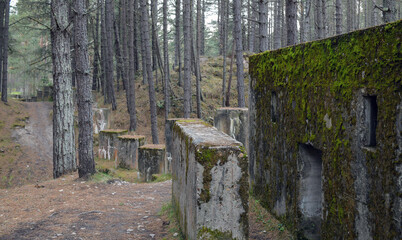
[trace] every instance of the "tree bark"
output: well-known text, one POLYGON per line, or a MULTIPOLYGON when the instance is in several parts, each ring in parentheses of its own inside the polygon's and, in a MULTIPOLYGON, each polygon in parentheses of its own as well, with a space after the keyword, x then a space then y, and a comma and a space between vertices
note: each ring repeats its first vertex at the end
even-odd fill
POLYGON ((338 35, 342 33, 342 9, 341 0, 336 0, 335 7, 335 14, 336 30, 336 34, 338 35))
MULTIPOLYGON (((156 54, 157 45, 156 36, 158 35, 156 34, 157 28, 157 10, 158 12, 157 5, 157 0, 151 0, 151 28, 152 34, 151 32, 152 38, 152 70, 157 70, 157 53, 156 54)), ((158 81, 157 76, 157 71, 156 72, 156 86, 158 81)))
POLYGON ((112 110, 116 110, 117 108, 115 97, 114 86, 113 71, 114 73, 113 66, 113 24, 114 18, 113 14, 114 10, 113 4, 113 0, 106 0, 105 3, 105 16, 106 38, 106 57, 107 64, 106 62, 107 67, 106 76, 107 92, 108 97, 107 99, 107 103, 112 104, 112 110))
POLYGON ((99 19, 101 5, 100 4, 100 0, 97 0, 97 6, 96 15, 93 32, 94 47, 93 52, 94 50, 93 67, 93 71, 92 86, 92 90, 99 90, 99 86, 98 82, 99 76, 99 62, 100 58, 99 49, 99 25, 100 17, 99 19))
POLYGON ((86 178, 96 172, 93 151, 93 123, 92 102, 91 89, 90 72, 88 52, 87 20, 85 0, 75 0, 74 8, 75 12, 74 23, 74 36, 75 50, 74 55, 76 66, 76 72, 78 103, 78 117, 79 135, 78 139, 79 145, 78 149, 79 161, 79 168, 78 172, 80 178, 86 178))
MULTIPOLYGON (((223 65, 222 84, 222 106, 225 107, 226 99, 225 91, 226 89, 226 61, 227 55, 226 51, 227 47, 227 33, 226 14, 222 14, 223 19, 222 17, 221 21, 225 23, 222 26, 222 33, 224 36, 223 47, 222 45, 223 53, 223 65)), ((220 11, 225 12, 224 8, 220 11)), ((226 2, 226 0, 221 0, 222 2, 226 2)))
POLYGON ((259 52, 263 52, 268 50, 268 26, 267 22, 268 20, 267 16, 268 10, 268 1, 266 0, 259 0, 259 33, 260 37, 259 44, 259 52))
POLYGON ((180 0, 176 0, 176 10, 175 29, 175 66, 178 66, 178 85, 181 86, 182 86, 182 75, 181 48, 180 22, 181 2, 180 0))
POLYGON ((52 10, 51 25, 52 58, 53 62, 53 82, 54 86, 53 99, 53 177, 57 178, 66 173, 76 170, 73 114, 74 110, 72 95, 71 70, 70 40, 68 10, 68 2, 61 0, 51 0, 51 6, 52 10))
POLYGON ((107 101, 108 96, 107 92, 106 75, 107 70, 108 66, 107 61, 107 52, 106 48, 107 44, 106 42, 106 38, 105 15, 105 0, 101 0, 101 82, 100 80, 102 93, 104 97, 104 104, 107 104, 108 100, 107 101))
POLYGON ((277 0, 275 1, 274 14, 274 49, 277 49, 281 47, 281 19, 280 4, 281 0, 277 0))
POLYGON ((396 14, 397 16, 396 1, 394 0, 383 0, 383 18, 385 23, 396 21, 397 19, 396 14))
POLYGON ((225 106, 228 107, 230 106, 230 94, 232 78, 233 68, 234 52, 235 47, 234 49, 235 44, 234 39, 232 45, 231 57, 230 64, 229 77, 227 90, 226 95, 226 102, 225 106))
POLYGON ((168 4, 167 0, 163 0, 163 36, 164 66, 164 77, 165 77, 164 81, 165 85, 164 84, 165 98, 165 123, 167 120, 169 115, 170 103, 170 95, 169 91, 170 77, 169 63, 168 34, 168 27, 167 23, 168 13, 168 4))
POLYGON ((124 89, 125 88, 124 84, 124 80, 125 76, 124 77, 123 71, 122 56, 120 46, 120 38, 118 25, 117 21, 117 17, 113 23, 114 35, 114 47, 115 51, 116 67, 116 87, 118 92, 120 90, 120 86, 119 81, 121 80, 123 84, 122 84, 124 89))
POLYGON ((150 106, 151 124, 151 128, 152 138, 153 144, 158 144, 159 142, 157 128, 157 115, 156 111, 155 90, 153 80, 152 70, 151 53, 151 48, 149 40, 149 22, 148 24, 149 19, 147 5, 147 0, 141 0, 142 20, 142 41, 145 46, 146 63, 146 67, 148 80, 149 98, 150 106))
POLYGON ((134 42, 134 28, 135 22, 134 15, 135 3, 131 0, 127 0, 127 5, 128 3, 126 15, 127 21, 127 33, 128 57, 128 72, 127 87, 126 95, 128 107, 128 110, 130 118, 130 128, 129 126, 130 131, 135 131, 137 126, 136 110, 135 91, 134 82, 135 84, 135 62, 134 47, 135 49, 134 42))
POLYGON ((3 53, 2 55, 3 59, 2 63, 3 67, 2 66, 1 93, 2 91, 1 99, 3 102, 7 102, 7 91, 8 75, 7 77, 8 71, 8 50, 9 30, 9 21, 10 5, 10 1, 6 0, 6 4, 4 22, 4 29, 3 34, 4 32, 3 47, 3 53))
POLYGON ((183 78, 184 84, 184 118, 190 118, 191 91, 191 32, 192 32, 190 24, 191 19, 190 18, 190 0, 183 0, 183 22, 184 44, 184 74, 183 78))
POLYGON ((5 1, 6 0, 0 0, 0 93, 2 90, 2 75, 3 59, 4 41, 4 20, 5 14, 4 14, 6 6, 5 1))
POLYGON ((202 8, 201 25, 201 32, 200 39, 201 43, 200 48, 200 54, 201 56, 205 55, 205 15, 206 7, 205 0, 202 0, 202 8))
POLYGON ((286 23, 287 27, 287 46, 295 45, 297 40, 297 33, 296 35, 297 27, 297 21, 296 17, 297 13, 297 2, 294 0, 286 0, 286 15, 287 19, 286 23))
POLYGON ((237 78, 238 100, 238 107, 245 107, 245 97, 244 82, 243 59, 242 35, 241 30, 242 25, 241 22, 241 4, 240 0, 234 0, 233 2, 234 24, 234 35, 236 46, 236 56, 237 74, 237 78))

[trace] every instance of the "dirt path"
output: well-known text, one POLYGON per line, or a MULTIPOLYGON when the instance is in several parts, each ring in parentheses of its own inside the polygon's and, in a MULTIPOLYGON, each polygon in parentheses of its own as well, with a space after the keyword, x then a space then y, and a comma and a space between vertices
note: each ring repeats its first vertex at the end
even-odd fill
POLYGON ((24 111, 29 117, 24 127, 14 129, 12 134, 13 140, 20 144, 23 154, 14 164, 16 165, 11 168, 9 175, 13 176, 15 182, 19 185, 38 182, 45 180, 51 179, 52 175, 52 120, 51 118, 52 102, 32 102, 32 103, 23 103, 24 111))
POLYGON ((76 175, 69 175, 64 178, 45 182, 40 186, 28 185, 18 188, 0 191, 0 239, 127 239, 162 239, 166 234, 165 226, 158 213, 162 205, 170 200, 171 181, 149 184, 136 184, 117 181, 109 184, 105 183, 86 182, 76 181, 76 175))

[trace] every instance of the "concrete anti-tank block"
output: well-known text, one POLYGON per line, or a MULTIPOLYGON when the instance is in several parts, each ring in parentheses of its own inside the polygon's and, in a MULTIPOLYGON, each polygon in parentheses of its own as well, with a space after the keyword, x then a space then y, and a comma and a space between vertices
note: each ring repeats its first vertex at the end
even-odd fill
POLYGON ((139 135, 122 135, 118 137, 119 141, 118 146, 118 165, 119 167, 128 168, 133 168, 138 169, 138 157, 137 159, 138 152, 138 148, 146 144, 146 141, 145 136, 139 135))
POLYGON ((217 109, 215 114, 214 121, 214 126, 219 130, 227 134, 235 139, 240 142, 248 149, 248 108, 237 108, 225 107, 217 109))
POLYGON ((164 173, 165 165, 164 167, 165 161, 165 145, 157 144, 146 144, 148 145, 141 146, 138 150, 138 169, 140 173, 140 179, 147 182, 152 181, 152 174, 164 173))
POLYGON ((100 132, 99 137, 99 147, 98 154, 100 158, 111 160, 116 160, 117 158, 118 146, 118 136, 125 134, 129 131, 126 130, 118 129, 107 129, 109 130, 104 130, 100 132))
POLYGON ((243 145, 239 142, 202 121, 198 120, 177 120, 173 128, 172 173, 172 199, 175 210, 178 214, 180 226, 187 239, 248 239, 248 167, 248 160, 243 145))

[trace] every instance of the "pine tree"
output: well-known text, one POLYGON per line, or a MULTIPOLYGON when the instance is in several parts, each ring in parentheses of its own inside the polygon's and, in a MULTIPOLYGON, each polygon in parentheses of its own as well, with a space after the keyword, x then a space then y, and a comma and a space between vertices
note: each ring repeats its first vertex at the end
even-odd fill
POLYGON ((89 61, 88 50, 87 21, 86 7, 85 0, 75 0, 74 8, 75 12, 74 23, 74 39, 75 47, 74 55, 76 66, 76 75, 78 98, 78 117, 79 135, 78 139, 79 169, 78 173, 80 178, 86 178, 96 172, 93 151, 93 124, 92 101, 89 61))

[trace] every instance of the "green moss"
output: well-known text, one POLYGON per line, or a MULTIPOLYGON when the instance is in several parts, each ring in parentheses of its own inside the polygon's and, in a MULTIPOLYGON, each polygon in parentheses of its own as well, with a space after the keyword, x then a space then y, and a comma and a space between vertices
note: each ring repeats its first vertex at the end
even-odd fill
POLYGON ((386 206, 384 193, 391 193, 396 187, 397 174, 395 170, 396 148, 395 119, 397 107, 401 100, 402 82, 400 69, 402 58, 401 50, 402 20, 389 24, 338 36, 331 38, 258 54, 250 56, 251 87, 257 97, 255 103, 257 132, 255 137, 264 149, 256 152, 256 169, 262 169, 253 184, 254 194, 260 199, 263 206, 269 209, 273 209, 285 185, 286 193, 286 207, 288 211, 284 218, 296 230, 299 217, 297 202, 297 173, 298 143, 310 143, 317 148, 323 149, 324 199, 323 212, 328 212, 323 221, 323 238, 352 239, 356 237, 355 232, 356 204, 354 186, 354 177, 351 166, 356 157, 352 149, 356 141, 354 130, 357 123, 355 108, 356 97, 360 95, 363 88, 367 95, 376 95, 378 108, 377 145, 374 151, 362 150, 367 162, 369 178, 376 179, 370 189, 370 199, 369 206, 373 221, 373 237, 380 239, 395 239, 396 233, 391 208, 386 206), (271 122, 271 92, 276 91, 281 108, 281 116, 275 124, 271 122), (324 117, 326 113, 331 120, 332 127, 327 129, 324 117))
POLYGON ((218 230, 212 230, 208 228, 204 227, 199 230, 197 235, 197 239, 201 239, 218 240, 227 240, 234 239, 233 237, 232 239, 232 234, 229 232, 222 232, 218 230))
POLYGON ((127 133, 128 131, 129 130, 115 129, 109 129, 105 130, 102 130, 101 133, 119 134, 127 133))

